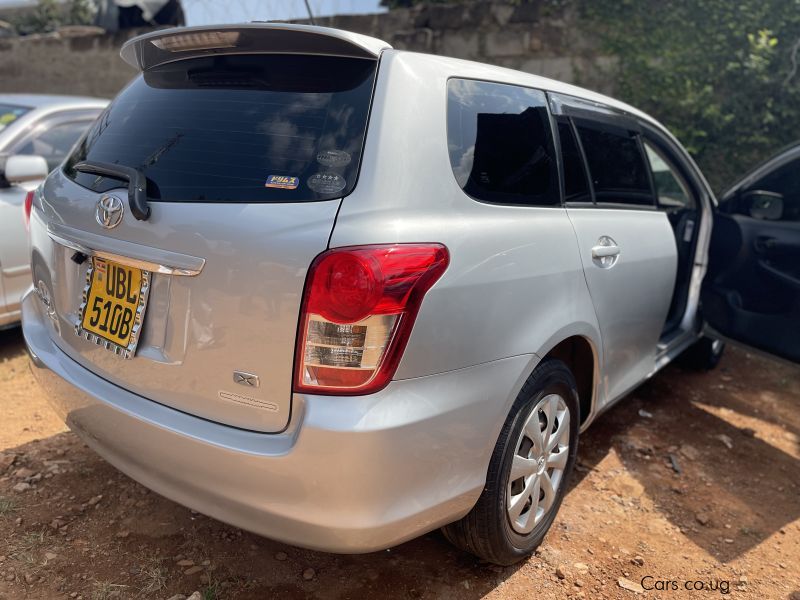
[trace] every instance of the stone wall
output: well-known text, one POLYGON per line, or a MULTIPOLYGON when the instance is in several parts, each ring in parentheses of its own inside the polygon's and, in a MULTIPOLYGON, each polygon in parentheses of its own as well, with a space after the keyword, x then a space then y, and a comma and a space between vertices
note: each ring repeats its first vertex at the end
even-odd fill
MULTIPOLYGON (((597 55, 596 44, 586 32, 580 31, 573 14, 563 12, 557 13, 538 3, 513 4, 498 2, 474 2, 454 5, 425 5, 378 14, 358 15, 342 15, 317 19, 317 24, 358 32, 384 39, 396 48, 451 56, 504 66, 580 84, 593 89, 609 92, 607 81, 603 74, 612 63, 607 58, 597 55)), ((57 34, 0 39, 0 92, 57 93, 113 97, 135 73, 118 55, 120 46, 137 31, 113 36, 91 28, 67 28, 57 34)))

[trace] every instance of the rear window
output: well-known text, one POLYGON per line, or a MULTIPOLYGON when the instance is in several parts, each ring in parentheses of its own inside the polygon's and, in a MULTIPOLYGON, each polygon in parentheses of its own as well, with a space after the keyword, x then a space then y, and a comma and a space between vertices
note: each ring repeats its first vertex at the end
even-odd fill
POLYGON ((622 128, 604 124, 581 120, 576 123, 594 186, 595 197, 598 204, 624 204, 653 206, 655 202, 650 183, 648 168, 636 133, 622 128))
POLYGON ((360 162, 377 62, 372 60, 298 55, 209 56, 167 64, 143 73, 118 96, 89 131, 65 165, 65 174, 78 183, 99 193, 120 185, 120 181, 76 172, 73 164, 84 160, 113 163, 141 170, 147 178, 149 199, 176 202, 289 202, 321 200, 341 197, 353 191, 360 162))
POLYGON ((557 170, 554 154, 553 140, 545 94, 537 90, 511 85, 452 78, 448 83, 447 131, 450 161, 458 185, 469 195, 478 200, 494 203, 541 206, 560 205, 557 170))
POLYGON ((29 108, 15 105, 0 103, 0 132, 32 109, 29 108))

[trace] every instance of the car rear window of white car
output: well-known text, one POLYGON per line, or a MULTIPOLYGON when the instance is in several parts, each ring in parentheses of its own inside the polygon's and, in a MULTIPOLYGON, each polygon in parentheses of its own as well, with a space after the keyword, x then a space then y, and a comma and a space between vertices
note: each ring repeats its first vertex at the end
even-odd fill
POLYGON ((0 131, 1 131, 31 110, 29 107, 0 103, 0 131))
POLYGON ((377 63, 373 60, 320 56, 286 55, 246 55, 205 57, 170 63, 144 72, 127 87, 104 112, 65 164, 65 173, 76 182, 99 193, 120 186, 120 181, 77 172, 72 166, 81 161, 113 163, 137 169, 147 177, 148 198, 153 201, 188 202, 289 202, 322 200, 347 196, 355 185, 361 157, 377 63))
POLYGON ((465 79, 450 79, 448 85, 447 130, 450 161, 458 185, 470 196, 477 200, 493 203, 538 206, 551 206, 560 204, 557 167, 545 93, 541 91, 518 86, 465 79))

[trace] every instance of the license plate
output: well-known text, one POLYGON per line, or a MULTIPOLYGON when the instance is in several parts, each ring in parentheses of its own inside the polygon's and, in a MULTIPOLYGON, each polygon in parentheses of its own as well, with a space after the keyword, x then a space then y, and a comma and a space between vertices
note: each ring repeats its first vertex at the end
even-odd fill
POLYGON ((104 258, 94 257, 88 274, 80 324, 77 329, 78 334, 126 358, 132 358, 136 348, 148 297, 150 273, 141 269, 121 264, 104 258))

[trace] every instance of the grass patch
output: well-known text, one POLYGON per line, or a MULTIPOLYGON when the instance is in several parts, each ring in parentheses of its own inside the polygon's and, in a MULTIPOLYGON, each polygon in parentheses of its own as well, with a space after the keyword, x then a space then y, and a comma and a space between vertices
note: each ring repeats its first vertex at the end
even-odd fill
POLYGON ((16 504, 14 499, 0 496, 0 517, 4 517, 8 516, 17 510, 16 504))
POLYGON ((123 590, 127 588, 128 586, 121 584, 115 584, 110 582, 100 581, 94 581, 91 598, 93 600, 107 600, 120 597, 123 590))

